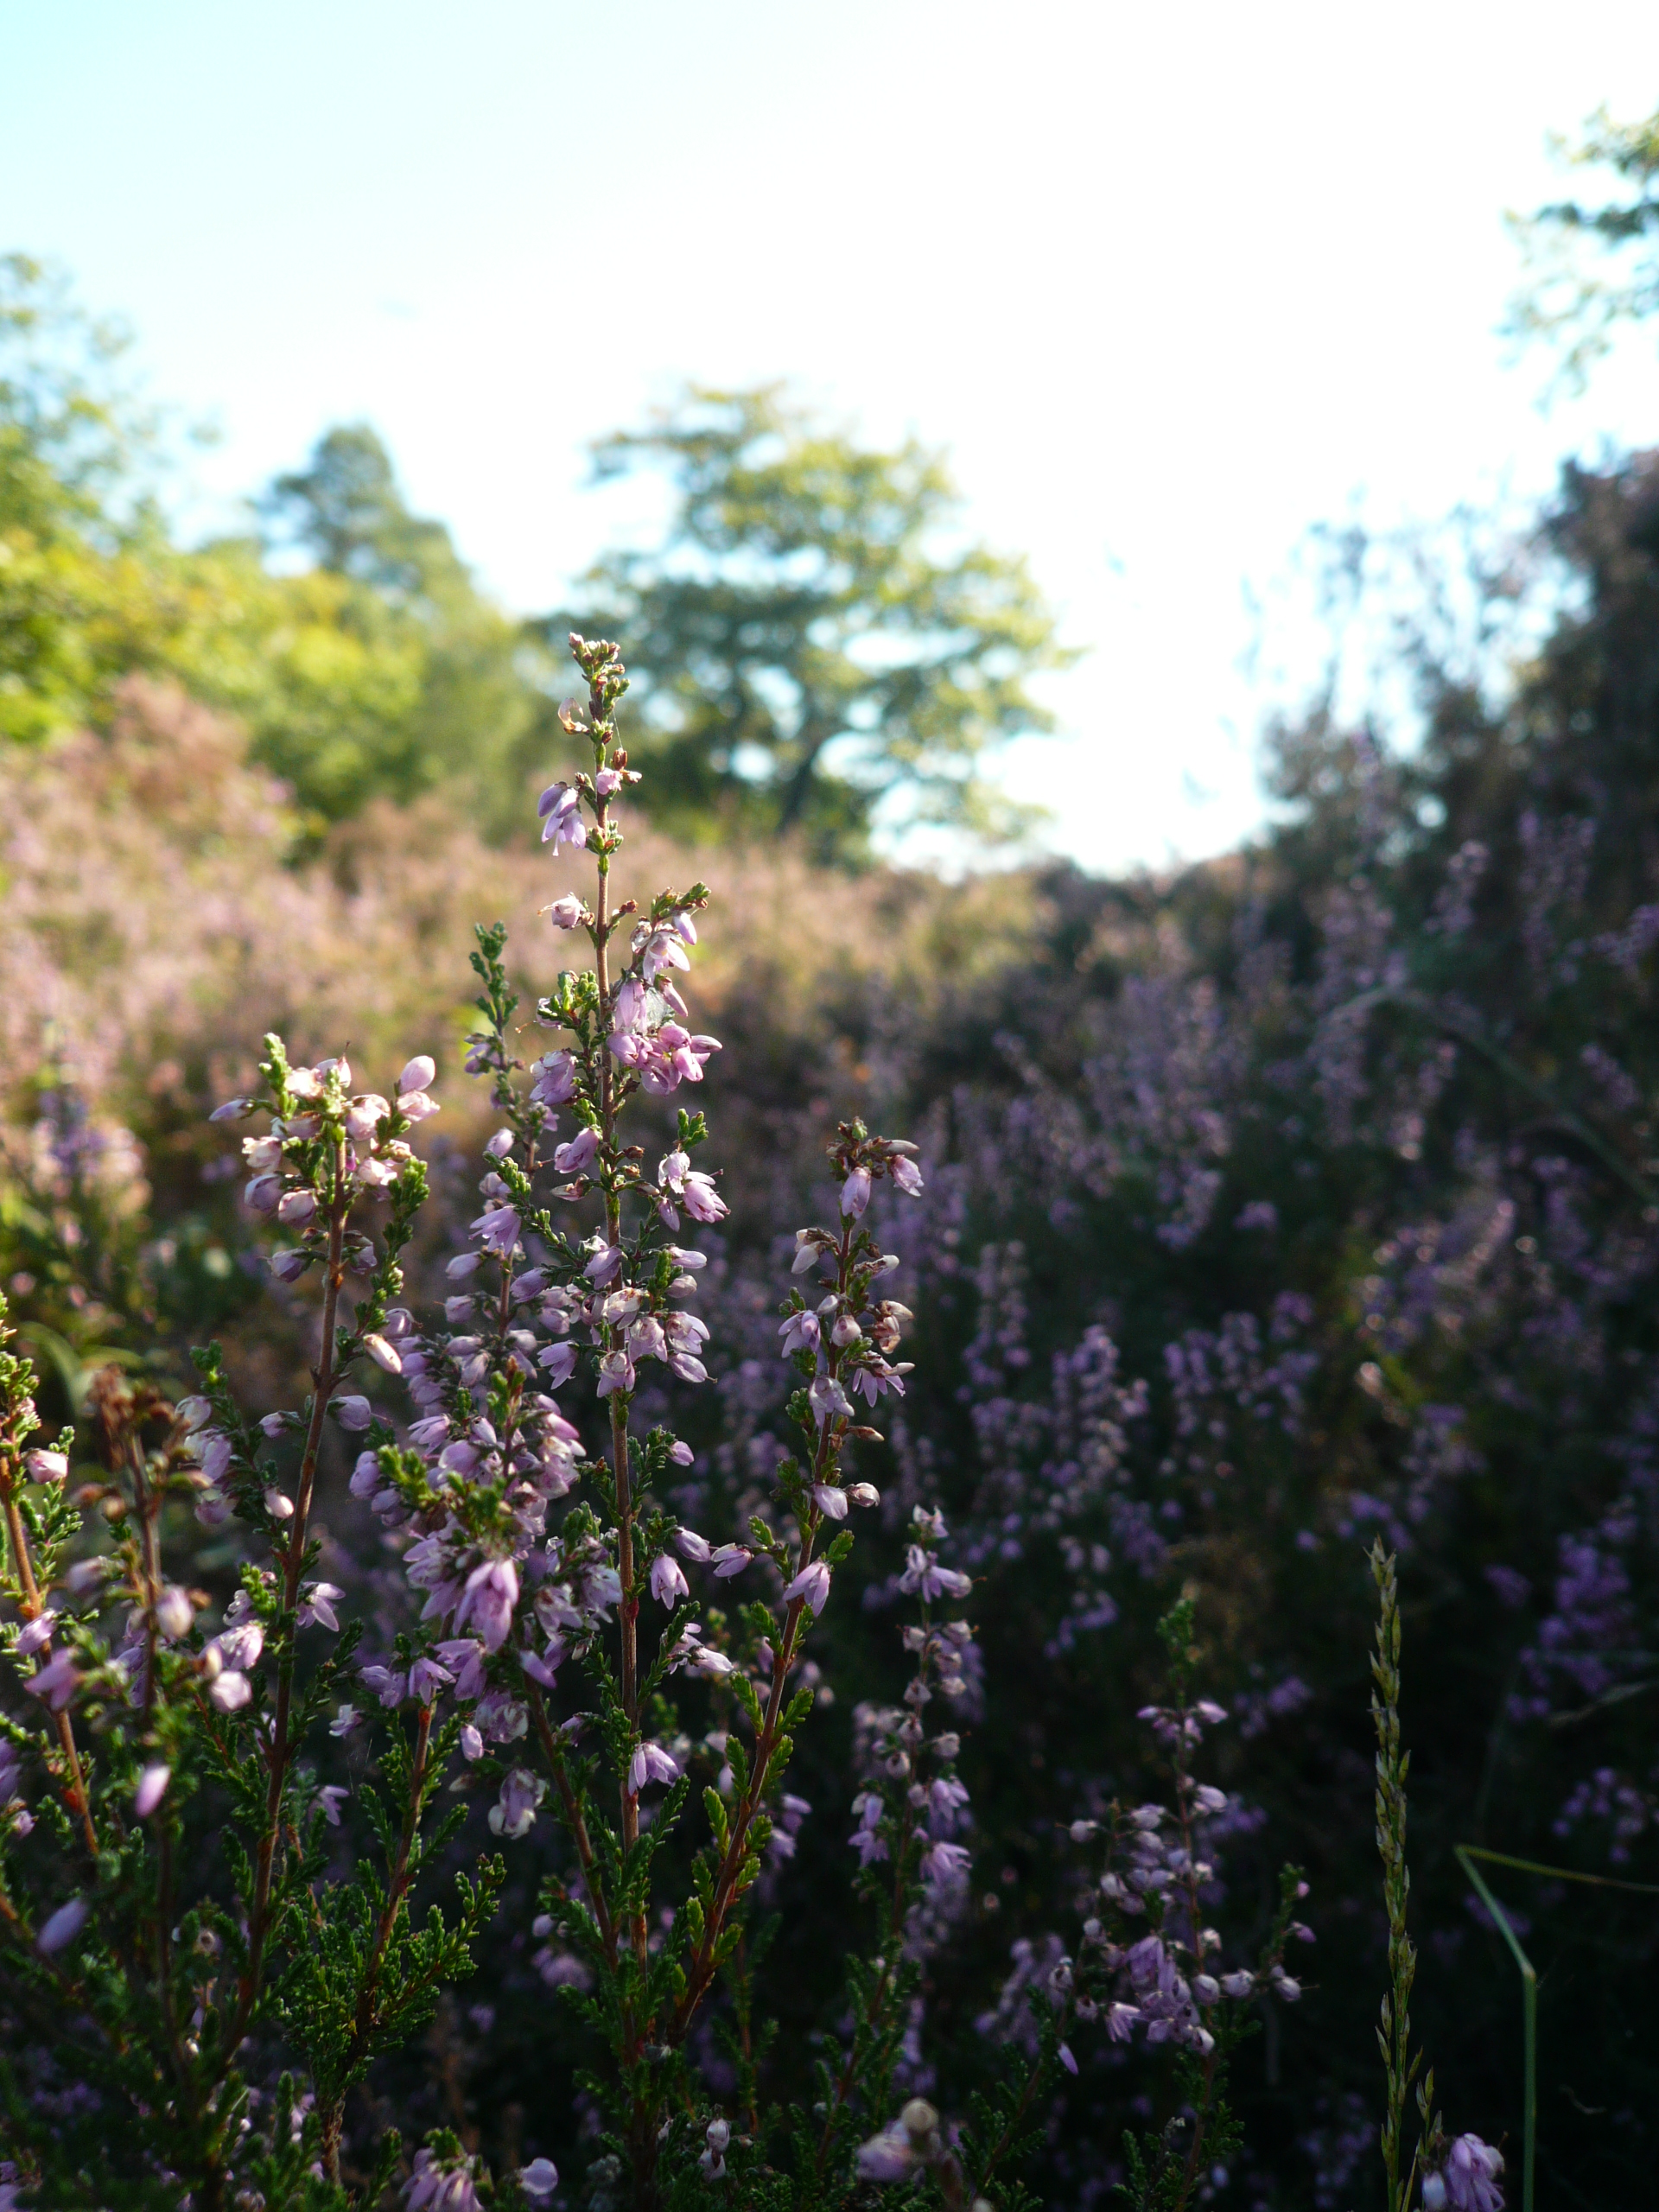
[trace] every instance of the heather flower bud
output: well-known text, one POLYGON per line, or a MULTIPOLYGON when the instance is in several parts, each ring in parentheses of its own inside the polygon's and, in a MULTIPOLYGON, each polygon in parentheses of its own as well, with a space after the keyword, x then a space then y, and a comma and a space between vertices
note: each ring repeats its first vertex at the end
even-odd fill
POLYGON ((29 1478, 37 1483, 57 1483, 66 1479, 69 1470, 69 1463, 66 1453, 51 1449, 35 1449, 25 1452, 23 1464, 29 1478))
POLYGON ((171 1768, 164 1763, 147 1765, 142 1771, 135 1791, 133 1810, 137 1819, 147 1819, 156 1808, 165 1794, 171 1778, 171 1768))
POLYGON ((175 1641, 188 1634, 194 1617, 194 1608, 187 1592, 176 1586, 168 1586, 162 1592, 156 1605, 156 1618, 158 1633, 167 1641, 175 1641))
POLYGON ((405 1065, 397 1078, 397 1088, 400 1094, 425 1091, 435 1083, 436 1072, 435 1062, 430 1056, 423 1054, 411 1058, 405 1065))

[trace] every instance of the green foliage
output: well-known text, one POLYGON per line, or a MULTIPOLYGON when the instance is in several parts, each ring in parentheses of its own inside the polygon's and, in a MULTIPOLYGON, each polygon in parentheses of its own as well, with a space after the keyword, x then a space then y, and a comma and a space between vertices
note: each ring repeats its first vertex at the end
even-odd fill
POLYGON ((1620 327, 1649 319, 1659 310, 1659 111, 1632 123, 1617 123, 1604 105, 1588 120, 1576 144, 1557 140, 1556 154, 1575 168, 1598 173, 1612 194, 1594 205, 1575 197, 1549 204, 1512 223, 1527 256, 1528 281, 1511 305, 1511 328, 1518 337, 1542 339, 1559 351, 1565 382, 1581 390, 1591 367, 1609 351, 1620 327))
POLYGON ((1026 817, 979 779, 979 763, 996 741, 1051 724, 1026 687, 1035 674, 1064 664, 1052 618, 1024 564, 960 539, 957 497, 941 458, 912 441, 887 452, 863 447, 792 406, 778 385, 732 392, 694 387, 645 430, 613 435, 594 449, 599 479, 659 467, 673 488, 674 513, 660 545, 607 556, 583 579, 589 619, 638 641, 631 664, 645 728, 634 751, 652 766, 644 798, 668 828, 699 838, 798 831, 820 858, 861 858, 874 828, 910 819, 952 824, 995 839, 1017 834, 1026 817))

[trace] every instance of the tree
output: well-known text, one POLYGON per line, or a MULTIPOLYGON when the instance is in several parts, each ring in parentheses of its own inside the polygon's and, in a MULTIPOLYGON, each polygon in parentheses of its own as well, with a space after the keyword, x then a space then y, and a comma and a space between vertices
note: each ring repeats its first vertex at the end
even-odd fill
POLYGON ((1591 118, 1575 147, 1560 141, 1555 150, 1574 167, 1611 174, 1618 188, 1598 207, 1572 198, 1548 205, 1514 225, 1527 253, 1529 279, 1512 306, 1511 327, 1518 336, 1546 338, 1563 348, 1562 373, 1570 385, 1581 386, 1590 367, 1608 351, 1619 325, 1647 319, 1659 310, 1659 111, 1632 124, 1615 123, 1604 106, 1591 118))
POLYGON ((912 440, 882 452, 821 425, 772 385, 735 392, 692 387, 641 431, 616 434, 594 448, 594 478, 602 481, 650 466, 664 470, 674 492, 674 511, 658 545, 611 553, 588 572, 577 623, 634 639, 635 728, 645 727, 659 813, 677 830, 698 836, 801 833, 819 857, 859 857, 874 830, 926 820, 1006 837, 1026 817, 976 773, 985 753, 998 741, 1052 723, 1026 688, 1032 676, 1070 659, 1055 644, 1055 620, 1023 563, 962 541, 954 526, 959 501, 941 459, 912 440))
POLYGON ((519 785, 526 770, 525 741, 536 719, 538 690, 523 664, 537 649, 515 622, 480 593, 443 524, 410 512, 384 446, 372 428, 359 424, 334 428, 319 441, 304 471, 277 478, 260 504, 269 543, 284 540, 312 553, 317 569, 339 592, 336 620, 346 636, 410 666, 413 684, 391 685, 386 702, 390 713, 323 739, 285 697, 282 712, 258 723, 259 748, 272 766, 300 785, 314 786, 330 815, 353 811, 378 790, 403 800, 444 782, 463 785, 491 829, 502 832, 524 818, 519 785))

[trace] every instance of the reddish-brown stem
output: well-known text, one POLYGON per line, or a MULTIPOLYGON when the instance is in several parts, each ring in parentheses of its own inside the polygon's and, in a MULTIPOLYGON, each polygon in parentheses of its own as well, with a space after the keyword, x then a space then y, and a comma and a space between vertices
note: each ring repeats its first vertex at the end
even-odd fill
MULTIPOLYGON (((87 1851, 95 1863, 99 1854, 99 1845, 72 1724, 67 1713, 60 1711, 54 1715, 55 1730, 68 1775, 68 1785, 64 1794, 69 1810, 79 1820, 87 1851)), ((4 1504, 9 1535, 23 1598, 21 1610, 27 1620, 37 1619, 44 1606, 34 1573, 27 1535, 15 1497, 13 1479, 5 1483, 4 1504)))
MULTIPOLYGON (((381 1971, 410 1880, 410 1862, 418 1827, 422 1794, 425 1783, 433 1716, 431 1706, 423 1704, 417 1715, 416 1750, 397 1856, 387 1885, 385 1905, 378 1919, 369 1960, 355 2008, 351 2040, 340 2069, 347 2081, 365 2052, 375 2023, 375 2010, 381 1971)), ((338 2187, 340 2182, 340 2145, 342 2134, 346 2091, 342 2089, 323 2116, 321 2144, 325 2177, 338 2187)))
MULTIPOLYGON (((352 1198, 345 1172, 343 1142, 335 1147, 319 1363, 314 1372, 314 1398, 302 1462, 289 1544, 278 1555, 283 1569, 283 1612, 290 1623, 296 1611, 324 1418, 338 1377, 336 1360, 338 1307, 342 1284, 344 1231, 352 1198)), ((239 1983, 237 2008, 224 2048, 228 2058, 246 2032, 258 1994, 269 1920, 276 1843, 281 1832, 283 1800, 294 1746, 289 1739, 295 1661, 291 1634, 280 1658, 273 1732, 266 1756, 269 1773, 265 1820, 256 1853, 254 1894, 250 1901, 246 1963, 239 1983)))
POLYGON ((537 1734, 560 1795, 565 1825, 575 1841, 591 1908, 613 1971, 618 1959, 615 1931, 605 1896, 597 1859, 578 1797, 570 1780, 562 1749, 550 1723, 540 1690, 534 1684, 526 1683, 537 1734))
MULTIPOLYGON (((764 1799, 779 1738, 785 1689, 796 1657, 806 1604, 800 1597, 791 1601, 780 1643, 774 1656, 769 1695, 754 1748, 749 1783, 733 1820, 704 1931, 687 1972, 687 1986, 676 2009, 670 2040, 681 2041, 713 1978, 718 1940, 737 1894, 736 1885, 746 1855, 747 1834, 764 1799)), ((823 1482, 840 1447, 844 1424, 834 1418, 826 1418, 817 1441, 812 1473, 813 1486, 823 1482)), ((795 1563, 798 1577, 810 1562, 822 1518, 816 1506, 809 1506, 795 1563)), ((845 1222, 838 1250, 837 1289, 844 1294, 848 1285, 855 1230, 852 1221, 845 1222)), ((830 1377, 836 1376, 841 1355, 831 1347, 825 1360, 830 1377)))

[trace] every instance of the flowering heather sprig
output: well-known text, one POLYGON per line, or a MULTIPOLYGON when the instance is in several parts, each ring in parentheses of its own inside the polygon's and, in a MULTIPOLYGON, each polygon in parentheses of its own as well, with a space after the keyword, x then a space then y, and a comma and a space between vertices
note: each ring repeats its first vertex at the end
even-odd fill
POLYGON ((226 2205, 236 2182, 299 2150, 336 2183, 345 2094, 370 2062, 429 2018, 443 1980, 467 1969, 467 1942, 487 1909, 493 1878, 467 1885, 455 1925, 410 1936, 406 1897, 423 1857, 422 1822, 451 1745, 422 1728, 413 1750, 395 1739, 381 1762, 391 1802, 378 1808, 389 1849, 385 1878, 319 1883, 321 1830, 339 1822, 343 1788, 321 1786, 300 1757, 348 1668, 355 1629, 340 1630, 341 1588, 321 1578, 312 1512, 327 1419, 360 1430, 372 1419, 367 1398, 349 1387, 362 1363, 395 1370, 408 1318, 390 1306, 425 1175, 403 1136, 429 1111, 430 1059, 410 1063, 395 1103, 353 1090, 344 1060, 296 1068, 270 1038, 262 1094, 218 1109, 219 1122, 268 1112, 269 1133, 247 1141, 248 1207, 297 1237, 271 1262, 279 1280, 322 1275, 313 1391, 303 1405, 249 1424, 235 1404, 216 1347, 195 1354, 201 1389, 178 1401, 111 1366, 92 1378, 87 1408, 99 1466, 71 1490, 72 1433, 48 1450, 26 1446, 35 1421, 27 1368, 5 1355, 0 1481, 7 1535, 4 1591, 21 1617, 3 1639, 42 1719, 7 1737, 0 1894, 41 1899, 0 1912, 11 1986, 41 2018, 42 2094, 16 2137, 30 2185, 67 2171, 103 2172, 106 2196, 182 2189, 204 2212, 226 2205), (164 1516, 182 1504, 211 1529, 238 1515, 255 1545, 215 1633, 204 1627, 211 1595, 168 1576, 162 1554, 164 1516), (264 2146, 242 2124, 250 2094, 238 2069, 249 2039, 279 2028, 304 2056, 314 2088, 295 2104, 293 2140, 264 2146), (205 1792, 228 1798, 229 1900, 188 1840, 205 1792), (56 1869, 11 1856, 40 1822, 19 1793, 33 1754, 50 1788, 40 1802, 56 1847, 56 1869), (78 2125, 63 2126, 64 2094, 83 2097, 78 2125), (351 1274, 365 1281, 353 1310, 344 1297, 351 1274), (44 1909, 67 1873, 73 1893, 44 1909), (390 1207, 377 1237, 368 1210, 390 1207), (101 1527, 109 1548, 84 1548, 101 1527))
MULTIPOLYGON (((442 1327, 405 1325, 391 1348, 415 1411, 403 1443, 373 1431, 351 1484, 386 1525, 410 1532, 404 1566, 422 1602, 421 1630, 361 1677, 382 1706, 443 1715, 479 1777, 499 1789, 489 1825, 504 1840, 524 1837, 550 1808, 575 1853, 573 1879, 548 1888, 537 1927, 574 1965, 563 1982, 610 2042, 614 2143, 643 2198, 689 2150, 664 2120, 683 2092, 686 2036, 717 1978, 740 1976, 745 1898, 770 1856, 786 1853, 807 1808, 780 1788, 797 1729, 813 1701, 802 1649, 853 1540, 842 1521, 877 1493, 842 1473, 849 1442, 877 1436, 855 1409, 902 1391, 906 1363, 892 1359, 907 1312, 879 1291, 895 1265, 861 1225, 876 1181, 921 1191, 913 1147, 848 1123, 832 1146, 840 1221, 799 1232, 796 1273, 820 1272, 817 1303, 791 1295, 783 1334, 803 1383, 792 1404, 804 1449, 777 1469, 779 1526, 757 1516, 738 1537, 718 1542, 676 1522, 662 1496, 693 1453, 666 1426, 639 1433, 633 1408, 652 1370, 690 1388, 706 1382, 709 1329, 691 1308, 707 1255, 683 1239, 726 1214, 713 1174, 691 1164, 707 1134, 702 1116, 677 1108, 676 1139, 654 1165, 623 1133, 629 1107, 699 1083, 719 1040, 692 1030, 682 994, 705 889, 617 902, 611 872, 622 842, 614 803, 639 779, 617 737, 615 711, 627 679, 613 645, 571 639, 588 690, 560 709, 564 730, 592 748, 592 766, 544 791, 539 810, 552 855, 584 850, 595 865, 592 897, 564 893, 545 910, 560 935, 588 940, 592 966, 563 971, 536 1010, 557 1042, 527 1065, 519 1056, 500 926, 480 931, 474 965, 482 986, 467 1068, 487 1079, 501 1124, 488 1143, 467 1248, 450 1258, 442 1327), (718 1779, 702 1796, 709 1827, 667 1942, 653 1936, 651 1868, 688 1813, 695 1765, 709 1757, 718 1779), (693 1594, 699 1570, 717 1586, 775 1573, 777 1597, 746 1605, 740 1630, 693 1594), (607 1449, 594 1455, 556 1396, 582 1381, 602 1408, 607 1449), (698 1735, 680 1712, 695 1683, 720 1725, 698 1735)), ((698 2139, 697 2171, 744 2146, 698 2139)), ((929 1844, 942 1881, 953 1850, 942 1834, 929 1844)))

